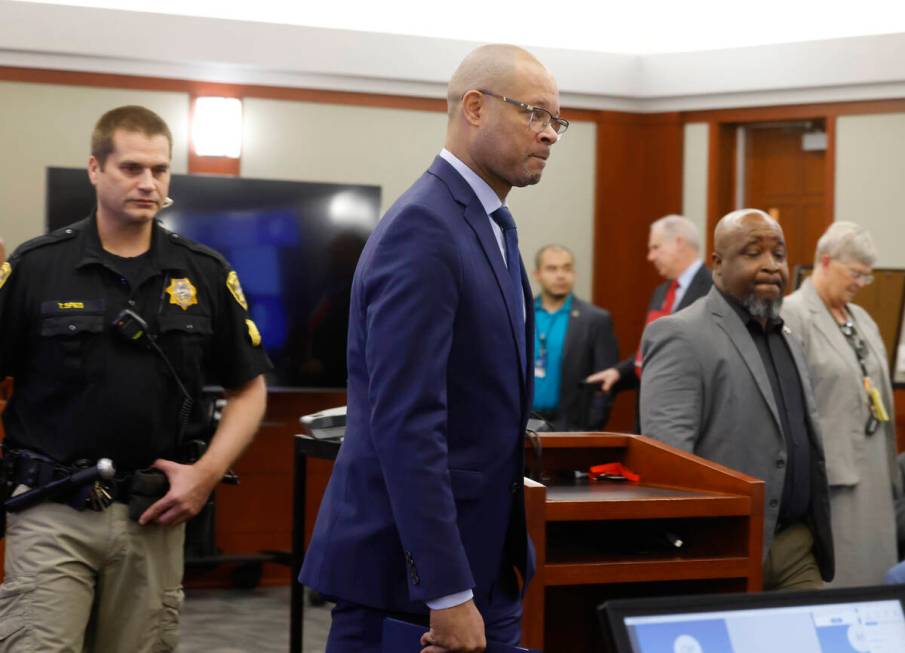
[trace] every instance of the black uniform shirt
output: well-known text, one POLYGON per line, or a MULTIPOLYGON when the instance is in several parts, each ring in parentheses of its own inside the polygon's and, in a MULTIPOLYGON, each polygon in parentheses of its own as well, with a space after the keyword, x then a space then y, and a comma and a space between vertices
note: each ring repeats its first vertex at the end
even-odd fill
POLYGON ((140 265, 133 265, 102 250, 94 215, 77 223, 21 245, 0 272, 0 376, 14 376, 14 394, 3 416, 9 447, 34 450, 63 463, 109 456, 120 472, 146 467, 157 457, 172 458, 179 430, 183 394, 163 358, 151 348, 124 338, 111 327, 115 317, 127 307, 141 316, 195 402, 193 421, 201 421, 198 408, 201 388, 208 383, 236 389, 270 368, 236 276, 218 253, 154 225, 151 248, 140 265))
POLYGON ((811 463, 809 429, 807 421, 806 406, 802 384, 793 356, 782 334, 784 323, 780 317, 768 320, 765 327, 732 297, 724 293, 725 297, 744 322, 760 355, 768 378, 779 415, 787 451, 786 471, 779 517, 779 527, 803 520, 810 506, 810 467, 811 463))

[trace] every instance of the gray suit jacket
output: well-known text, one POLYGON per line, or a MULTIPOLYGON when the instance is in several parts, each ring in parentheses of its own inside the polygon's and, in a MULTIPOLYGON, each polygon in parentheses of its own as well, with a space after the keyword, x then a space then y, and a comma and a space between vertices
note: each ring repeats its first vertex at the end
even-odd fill
MULTIPOLYGON (((746 327, 736 312, 714 286, 705 298, 680 312, 653 322, 645 329, 642 344, 644 370, 641 381, 640 408, 642 433, 765 481, 764 556, 770 546, 776 528, 785 477, 786 447, 779 414, 762 360, 746 327)), ((801 379, 806 402, 811 443, 811 502, 809 521, 815 540, 815 553, 823 578, 830 581, 835 573, 828 489, 823 449, 809 376, 798 342, 786 337, 801 379)))
MULTIPOLYGON (((801 341, 813 378, 815 395, 821 408, 819 421, 826 451, 829 484, 834 485, 857 485, 864 469, 861 448, 865 443, 864 427, 870 415, 862 382, 863 374, 850 346, 818 294, 811 280, 807 279, 799 289, 785 300, 782 315, 788 326, 801 341), (846 375, 824 373, 841 359, 849 371, 846 375)), ((886 438, 889 474, 895 486, 899 482, 896 464, 896 443, 895 412, 887 362, 888 356, 877 326, 865 310, 854 304, 849 304, 848 308, 854 318, 859 334, 873 354, 881 362, 885 372, 880 379, 875 380, 891 420, 881 427, 876 436, 886 438)))

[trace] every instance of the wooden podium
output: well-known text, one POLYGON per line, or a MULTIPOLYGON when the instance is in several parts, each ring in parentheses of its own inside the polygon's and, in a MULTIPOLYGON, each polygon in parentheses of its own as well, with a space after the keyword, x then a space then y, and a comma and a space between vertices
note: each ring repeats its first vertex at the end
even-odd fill
POLYGON ((610 598, 735 591, 761 590, 764 482, 645 437, 620 434, 543 433, 538 436, 540 447, 526 445, 526 465, 544 483, 524 480, 528 530, 537 552, 537 571, 524 600, 523 646, 542 648, 549 653, 607 651, 597 624, 596 606, 610 598), (608 462, 619 462, 641 476, 639 482, 577 480, 573 471, 608 462))

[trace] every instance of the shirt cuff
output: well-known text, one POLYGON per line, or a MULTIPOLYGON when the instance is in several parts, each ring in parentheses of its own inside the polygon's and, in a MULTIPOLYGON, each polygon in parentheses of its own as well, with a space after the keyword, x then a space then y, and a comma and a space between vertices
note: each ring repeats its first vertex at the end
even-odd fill
POLYGON ((437 598, 426 602, 427 606, 432 610, 438 610, 450 608, 463 604, 473 599, 473 591, 471 589, 437 598))

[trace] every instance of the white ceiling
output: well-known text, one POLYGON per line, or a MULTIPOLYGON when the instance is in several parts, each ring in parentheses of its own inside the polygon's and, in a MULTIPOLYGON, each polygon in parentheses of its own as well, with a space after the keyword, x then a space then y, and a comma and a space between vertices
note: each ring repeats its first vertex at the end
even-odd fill
POLYGON ((643 54, 685 52, 905 32, 905 3, 886 0, 757 0, 627 0, 572 3, 554 0, 456 0, 447 6, 424 0, 383 0, 379 2, 356 0, 305 1, 263 0, 228 2, 213 0, 35 0, 41 3, 213 18, 484 42, 510 42, 528 46, 623 54, 643 54))
POLYGON ((452 0, 458 17, 442 14, 445 3, 403 0, 353 3, 336 0, 174 1, 53 3, 0 0, 0 66, 15 66, 444 98, 446 81, 462 57, 479 42, 512 41, 532 49, 559 80, 563 106, 648 112, 905 97, 905 2, 813 0, 746 0, 744 10, 727 10, 743 3, 727 0, 624 0, 587 3, 486 0, 452 0), (763 46, 769 40, 790 42, 763 46))

